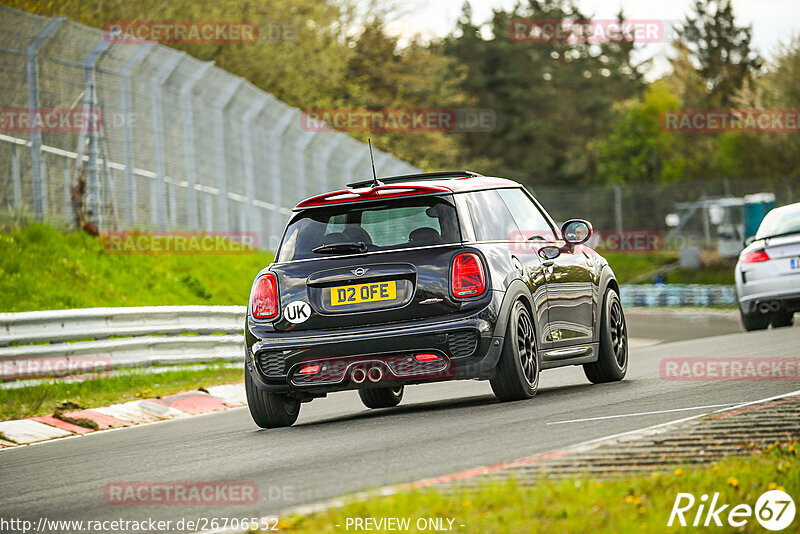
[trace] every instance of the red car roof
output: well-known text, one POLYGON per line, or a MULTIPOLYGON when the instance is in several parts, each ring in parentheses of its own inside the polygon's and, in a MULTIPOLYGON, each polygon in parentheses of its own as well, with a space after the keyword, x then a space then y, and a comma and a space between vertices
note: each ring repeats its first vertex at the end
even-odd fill
POLYGON ((295 210, 341 203, 407 196, 454 193, 506 187, 520 187, 519 183, 506 179, 493 177, 475 176, 468 176, 459 178, 436 180, 411 180, 392 183, 375 187, 370 186, 333 191, 305 199, 295 206, 295 210))

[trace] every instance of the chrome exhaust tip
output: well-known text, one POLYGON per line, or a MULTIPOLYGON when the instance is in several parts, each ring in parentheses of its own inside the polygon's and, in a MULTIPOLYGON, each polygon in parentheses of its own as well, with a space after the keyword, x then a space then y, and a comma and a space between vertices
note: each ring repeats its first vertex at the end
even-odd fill
POLYGON ((766 302, 763 302, 759 303, 758 308, 759 312, 763 314, 766 314, 770 312, 771 308, 770 304, 766 302))
POLYGON ((771 301, 769 304, 769 310, 772 312, 777 312, 780 308, 780 303, 777 301, 771 301))
POLYGON ((382 379, 383 375, 383 370, 379 367, 371 367, 368 372, 369 379, 373 382, 378 382, 382 379))
POLYGON ((357 384, 361 384, 366 379, 366 375, 365 371, 361 368, 357 368, 352 371, 351 376, 352 381, 357 384))

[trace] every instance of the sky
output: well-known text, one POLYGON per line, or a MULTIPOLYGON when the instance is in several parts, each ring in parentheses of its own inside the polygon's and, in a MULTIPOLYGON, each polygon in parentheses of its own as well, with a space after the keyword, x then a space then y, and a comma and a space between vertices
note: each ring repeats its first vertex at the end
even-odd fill
MULTIPOLYGON (((776 51, 779 43, 789 41, 793 35, 800 35, 800 0, 733 0, 734 14, 740 25, 751 24, 753 28, 753 45, 763 57, 770 58, 776 51)), ((452 31, 460 14, 464 0, 406 0, 398 4, 401 11, 387 29, 393 34, 408 38, 418 33, 427 38, 442 37, 452 31)), ((681 21, 689 11, 695 0, 576 0, 576 3, 583 12, 598 19, 613 19, 622 7, 627 19, 655 19, 669 21, 681 21)), ((656 78, 668 72, 670 63, 666 60, 671 48, 668 43, 641 44, 635 59, 654 58, 654 66, 647 78, 656 78)), ((474 22, 484 22, 490 19, 493 9, 502 8, 511 9, 517 0, 471 0, 474 22)))

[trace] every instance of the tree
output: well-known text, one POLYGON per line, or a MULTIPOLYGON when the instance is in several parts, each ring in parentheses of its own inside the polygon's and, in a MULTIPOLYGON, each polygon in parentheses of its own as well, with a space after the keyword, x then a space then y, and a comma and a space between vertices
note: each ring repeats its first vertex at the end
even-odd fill
POLYGON ((741 89, 747 80, 751 79, 761 69, 761 59, 751 48, 752 27, 748 26, 740 26, 736 24, 731 0, 695 0, 692 14, 688 15, 682 27, 677 30, 678 42, 676 46, 679 52, 678 61, 688 58, 695 72, 704 81, 704 86, 698 89, 688 73, 676 68, 676 73, 686 78, 686 92, 683 96, 686 105, 719 109, 731 107, 735 93, 741 89))
POLYGON ((480 154, 492 162, 491 172, 516 178, 531 184, 554 183, 585 183, 595 179, 597 170, 593 142, 606 135, 613 113, 613 102, 635 95, 642 86, 640 69, 629 60, 634 44, 628 41, 593 44, 565 39, 555 39, 542 42, 523 42, 510 38, 509 31, 514 20, 523 19, 562 21, 566 19, 589 19, 566 0, 530 1, 529 7, 515 6, 511 11, 497 10, 483 29, 472 22, 469 4, 465 5, 458 27, 442 44, 444 53, 455 58, 468 69, 461 86, 480 108, 489 108, 496 113, 496 126, 493 132, 466 134, 464 143, 472 155, 480 154))

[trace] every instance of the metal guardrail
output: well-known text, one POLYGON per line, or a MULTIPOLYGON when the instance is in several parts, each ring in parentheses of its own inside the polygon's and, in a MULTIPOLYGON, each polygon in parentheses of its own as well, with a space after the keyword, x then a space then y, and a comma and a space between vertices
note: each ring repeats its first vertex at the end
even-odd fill
POLYGON ((666 284, 664 285, 622 285, 621 290, 621 299, 624 306, 665 307, 690 306, 704 307, 721 306, 734 306, 738 304, 735 286, 719 285, 666 284))
POLYGON ((0 313, 0 381, 35 376, 64 376, 129 367, 227 361, 240 361, 243 357, 243 327, 246 308, 239 306, 165 306, 159 307, 103 308, 43 311, 15 313, 0 313))

